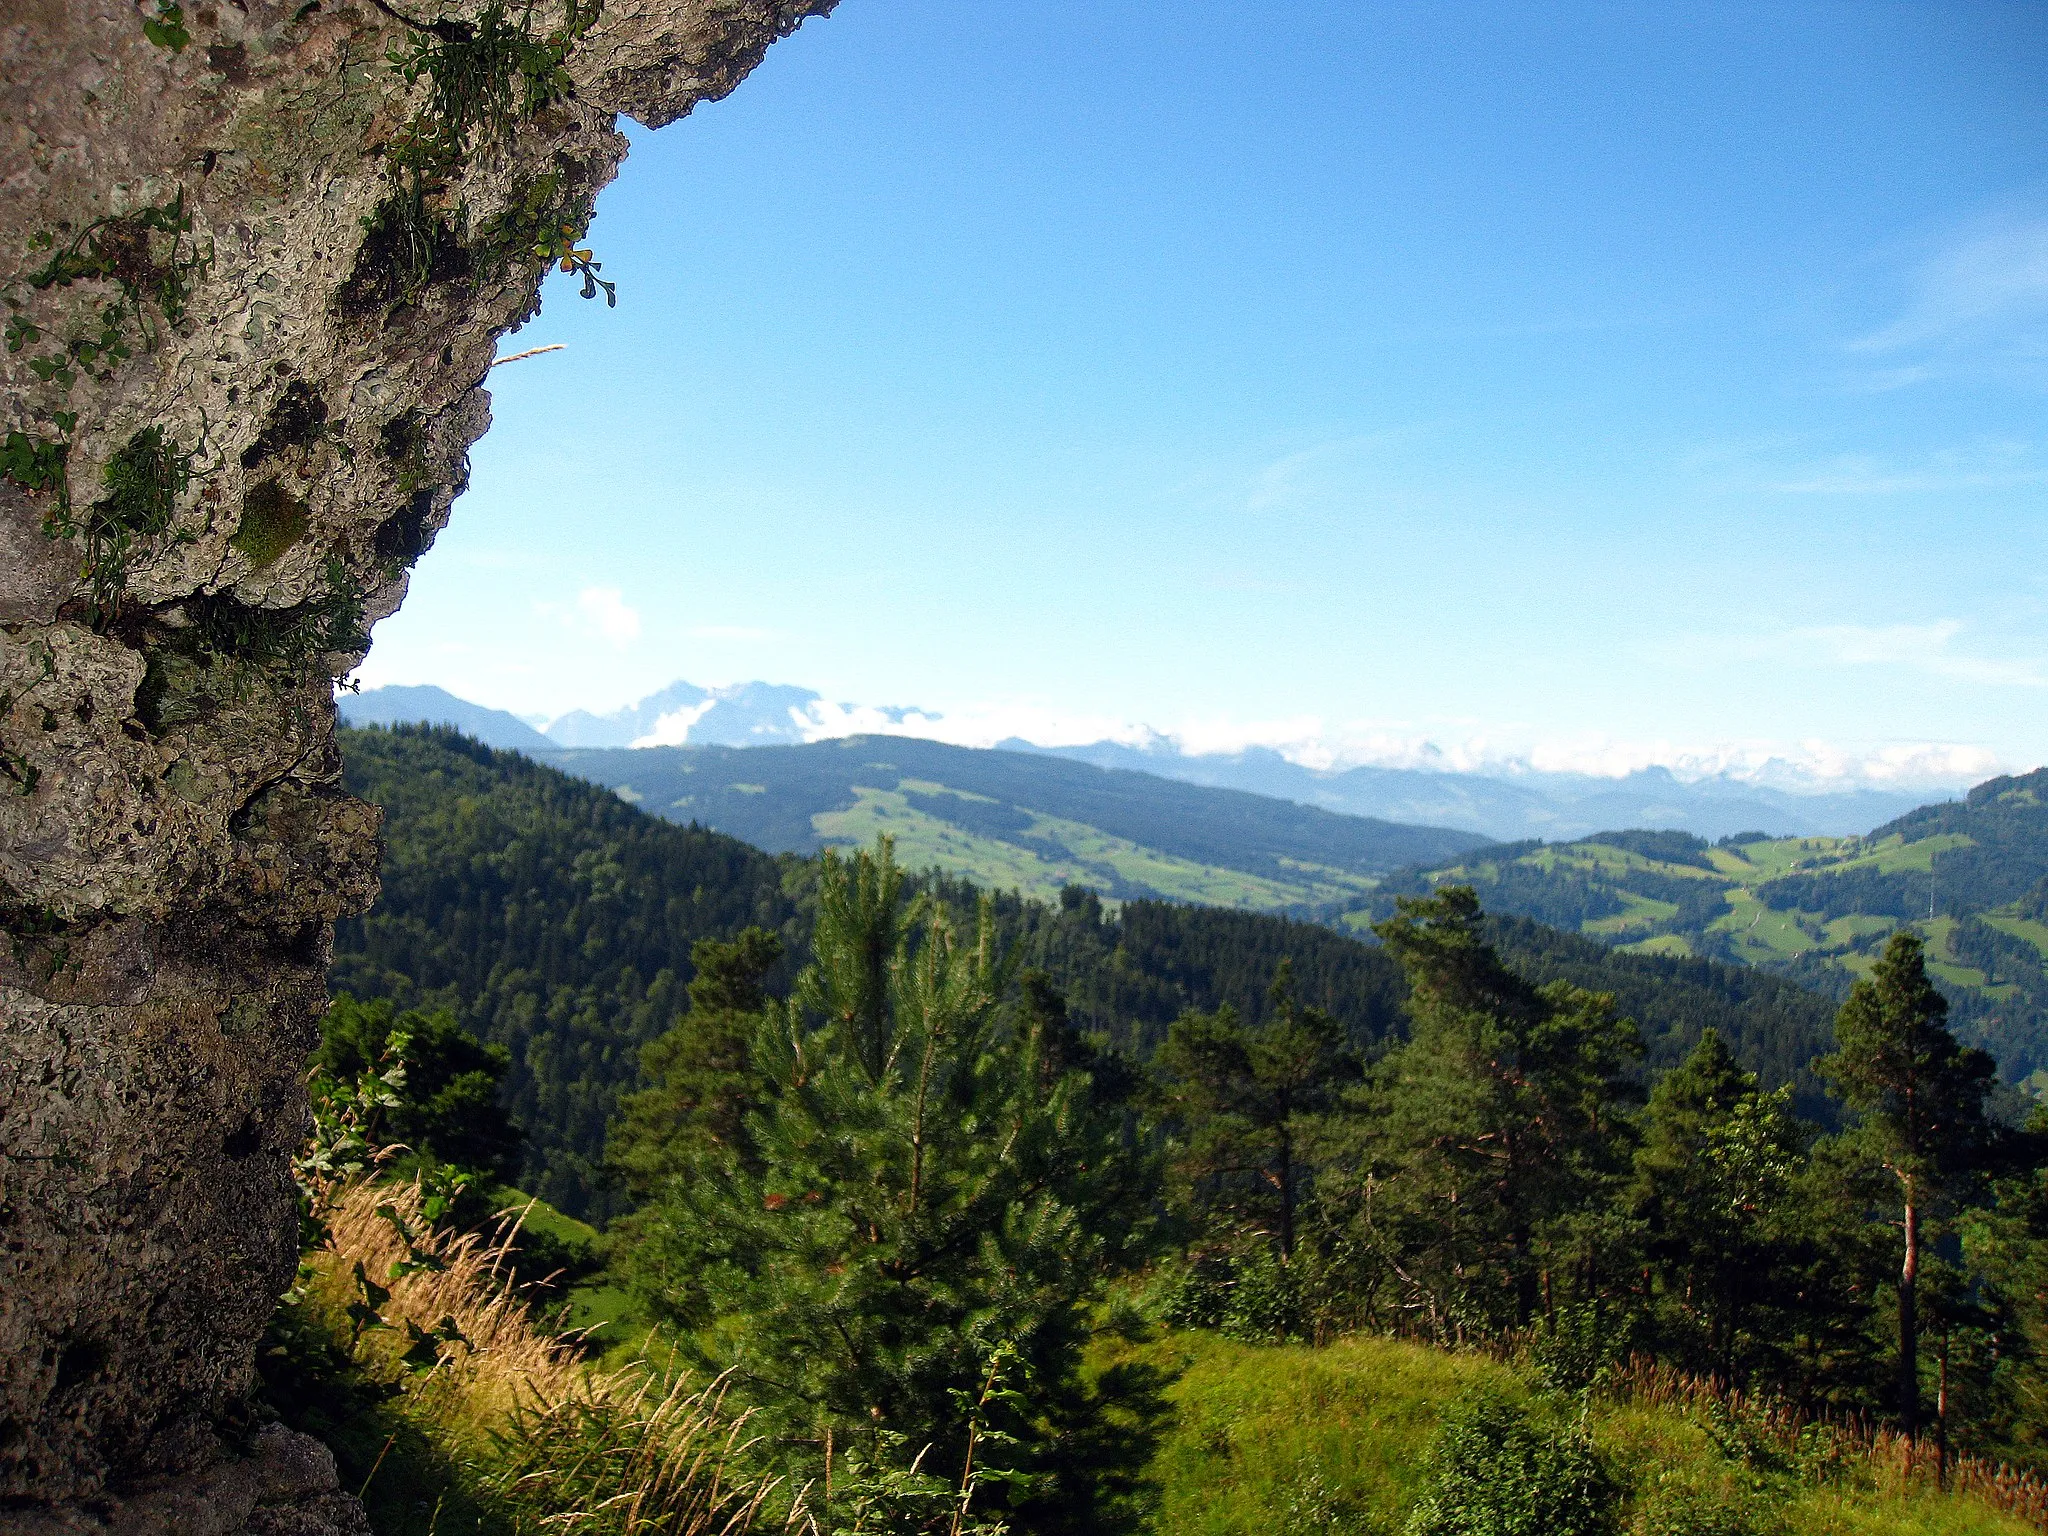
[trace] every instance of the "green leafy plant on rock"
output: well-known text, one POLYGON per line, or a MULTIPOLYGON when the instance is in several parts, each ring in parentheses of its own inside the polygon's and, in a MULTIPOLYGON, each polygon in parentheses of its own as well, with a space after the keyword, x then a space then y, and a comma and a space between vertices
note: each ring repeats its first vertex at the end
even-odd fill
POLYGON ((82 511, 64 500, 45 517, 46 535, 77 540, 83 545, 79 576, 88 585, 94 620, 101 623, 118 616, 132 562, 139 553, 154 551, 164 539, 188 543, 193 535, 173 532, 178 502, 200 470, 198 464, 204 445, 186 450, 160 426, 150 426, 134 434, 108 461, 103 471, 104 496, 82 511))
MULTIPOLYGON (((447 206, 449 186, 475 153, 506 147, 522 124, 560 104, 574 92, 566 61, 599 17, 601 0, 563 0, 558 24, 545 28, 538 0, 492 0, 473 18, 409 24, 405 43, 388 51, 387 63, 409 88, 425 85, 425 100, 383 150, 392 189, 366 225, 373 264, 382 267, 388 294, 410 304, 433 282, 468 267, 460 236, 465 211, 447 206)), ((544 226, 533 224, 543 209, 535 205, 511 209, 484 232, 483 247, 506 254, 530 248, 565 271, 582 273, 586 299, 601 287, 615 304, 614 286, 595 276, 600 266, 578 242, 590 216, 587 205, 569 219, 550 207, 544 226), (512 237, 512 229, 525 224, 544 229, 545 237, 512 237)), ((531 188, 520 203, 532 203, 531 188)))
POLYGON ((144 18, 142 25, 144 35, 153 45, 178 53, 191 43, 191 36, 185 24, 182 7, 173 0, 156 0, 155 14, 144 18))
MULTIPOLYGON (((31 238, 30 247, 54 252, 44 266, 26 277, 30 287, 38 292, 88 281, 112 281, 117 295, 94 316, 99 330, 67 339, 55 353, 29 360, 29 366, 40 378, 69 388, 81 371, 105 378, 112 367, 133 355, 129 340, 131 326, 147 350, 160 345, 161 333, 149 310, 154 307, 165 325, 175 326, 185 319, 195 287, 208 276, 214 261, 214 246, 193 236, 194 222, 182 187, 166 202, 99 218, 83 228, 60 250, 50 230, 31 238)), ((5 330, 8 349, 15 352, 42 339, 42 332, 17 311, 5 330)))
MULTIPOLYGON (((27 368, 44 383, 67 391, 84 375, 105 383, 139 345, 152 351, 160 344, 163 328, 180 324, 214 261, 213 245, 194 236, 194 222, 182 189, 162 203, 95 219, 59 248, 57 234, 46 229, 30 239, 30 249, 52 252, 46 262, 25 280, 38 293, 85 283, 112 283, 115 292, 68 335, 26 359, 27 368)), ((186 451, 159 425, 140 430, 109 461, 104 472, 106 495, 82 515, 74 509, 67 467, 78 415, 68 410, 50 410, 37 428, 11 430, 0 444, 0 473, 30 492, 52 498, 43 526, 47 537, 84 540, 81 577, 88 583, 96 623, 117 615, 132 556, 166 536, 201 449, 186 451)), ((24 313, 25 301, 12 292, 0 296, 12 311, 3 332, 7 351, 18 354, 45 343, 45 331, 24 313)), ((175 49, 188 41, 177 5, 159 5, 159 18, 144 25, 176 30, 150 40, 175 49)))

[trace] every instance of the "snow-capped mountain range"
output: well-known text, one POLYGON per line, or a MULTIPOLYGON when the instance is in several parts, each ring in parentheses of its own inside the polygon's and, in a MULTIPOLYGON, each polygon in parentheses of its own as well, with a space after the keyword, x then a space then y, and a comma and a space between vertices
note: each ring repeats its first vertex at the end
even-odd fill
MULTIPOLYGON (((1196 753, 1155 732, 1130 742, 1109 740, 1047 747, 1014 737, 994 743, 994 749, 1049 754, 1201 784, 1243 790, 1347 814, 1473 831, 1500 840, 1565 840, 1624 827, 1676 828, 1711 838, 1756 830, 1778 835, 1841 835, 1865 832, 1935 797, 1924 788, 1898 790, 1818 785, 1799 789, 1725 772, 1684 777, 1658 765, 1617 776, 1546 772, 1511 762, 1495 772, 1377 765, 1318 769, 1267 747, 1196 753)), ((756 681, 711 689, 680 681, 634 704, 602 715, 580 710, 552 719, 519 716, 470 703, 432 686, 393 686, 340 696, 340 713, 349 724, 447 723, 489 744, 547 758, 578 749, 631 747, 786 746, 863 734, 948 738, 943 715, 913 708, 836 705, 809 689, 756 681)))

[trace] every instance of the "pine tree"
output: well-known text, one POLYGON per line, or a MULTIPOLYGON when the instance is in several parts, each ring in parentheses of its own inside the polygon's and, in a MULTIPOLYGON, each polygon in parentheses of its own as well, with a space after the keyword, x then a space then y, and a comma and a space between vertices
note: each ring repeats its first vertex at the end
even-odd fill
POLYGON ((1818 1065, 1859 1119, 1846 1139, 1853 1150, 1890 1173, 1894 1182, 1902 1244, 1898 1283, 1898 1412, 1907 1436, 1917 1433, 1920 1404, 1917 1286, 1925 1231, 1982 1161, 1993 1133, 1984 1105, 1995 1078, 1995 1064, 1985 1052, 1961 1047, 1946 1026, 1947 1004, 1926 973, 1923 945, 1913 932, 1901 931, 1893 936, 1868 978, 1857 982, 1836 1018, 1837 1052, 1818 1065))
POLYGON ((1089 1075, 1046 1060, 1077 1045, 1053 1031, 1049 998, 1018 1008, 986 903, 972 932, 920 897, 910 901, 886 840, 873 852, 823 858, 813 955, 788 1005, 764 1011, 747 1053, 754 1081, 744 1149, 701 1144, 694 1165, 672 1176, 639 1218, 627 1260, 650 1306, 685 1329, 685 1350, 706 1368, 730 1372, 787 1459, 824 1479, 843 1458, 959 1479, 975 1427, 980 1511, 1019 1510, 1041 1496, 1036 1529, 1103 1529, 1108 1515, 1060 1474, 1078 1446, 1101 1447, 1102 1400, 1078 1375, 1088 1304, 1147 1212, 1104 1200, 1104 1178, 1123 1156, 1118 1119, 1096 1097, 1089 1075))
POLYGON ((1386 1198, 1375 1197, 1374 1228, 1415 1259, 1410 1275, 1441 1330, 1458 1330, 1467 1321, 1527 1326, 1536 1312, 1542 1280, 1537 1243, 1553 1223, 1599 1204, 1627 1165, 1629 1106, 1640 1098, 1631 1072, 1642 1048, 1634 1022, 1616 1015, 1612 998, 1559 982, 1538 990, 1506 968, 1486 939, 1478 899, 1470 887, 1444 887, 1428 898, 1401 898, 1396 916, 1375 929, 1409 975, 1411 1039, 1380 1063, 1369 1096, 1368 1150, 1386 1198))
POLYGON ((695 1165, 710 1147, 723 1147, 745 1156, 745 1120, 751 1104, 750 1040, 770 1002, 762 983, 782 957, 781 940, 759 928, 746 928, 731 941, 700 939, 690 953, 696 974, 687 988, 689 1010, 676 1026, 643 1049, 642 1071, 650 1086, 621 1100, 619 1117, 607 1143, 607 1161, 637 1200, 647 1200, 672 1176, 695 1165))
POLYGON ((1227 1004, 1212 1014, 1189 1011, 1172 1025, 1161 1054, 1164 1092, 1180 1130, 1175 1169, 1199 1205, 1230 1215, 1270 1235, 1283 1262, 1294 1256, 1298 1213, 1309 1171, 1303 1150, 1321 1118, 1335 1106, 1340 1086, 1357 1077, 1357 1068, 1331 1015, 1297 1000, 1290 961, 1281 959, 1271 983, 1267 1019, 1250 1029, 1227 1004))
POLYGON ((1669 1344, 1681 1360, 1735 1385, 1747 1374, 1745 1343, 1780 1288, 1783 1255, 1776 1228, 1803 1163, 1805 1137, 1789 1109, 1790 1090, 1762 1091, 1756 1075, 1741 1068, 1714 1029, 1708 1028, 1684 1063, 1659 1081, 1651 1095, 1635 1160, 1630 1205, 1646 1231, 1648 1258, 1662 1281, 1662 1300, 1676 1316, 1669 1344))

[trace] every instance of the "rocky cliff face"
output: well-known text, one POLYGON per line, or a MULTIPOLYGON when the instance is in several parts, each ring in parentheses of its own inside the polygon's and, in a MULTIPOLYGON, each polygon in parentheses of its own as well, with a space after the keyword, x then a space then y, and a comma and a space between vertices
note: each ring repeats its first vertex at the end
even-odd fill
POLYGON ((490 419, 483 382, 498 338, 532 313, 542 272, 585 262, 578 236, 625 152, 617 113, 657 127, 730 90, 771 44, 829 0, 286 0, 9 0, 0 22, 0 794, 0 1499, 48 1504, 213 1473, 266 1316, 294 1270, 296 1228, 288 1156, 306 1132, 301 1070, 316 1033, 331 922, 374 896, 377 814, 339 789, 329 681, 352 667, 464 487, 467 450, 490 419))

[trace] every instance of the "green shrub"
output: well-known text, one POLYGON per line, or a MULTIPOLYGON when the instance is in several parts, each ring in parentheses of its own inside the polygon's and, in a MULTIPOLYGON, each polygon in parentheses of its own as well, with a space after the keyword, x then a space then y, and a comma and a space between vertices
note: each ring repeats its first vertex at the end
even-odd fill
POLYGON ((1569 1393, 1583 1392, 1605 1381, 1620 1362, 1624 1335, 1594 1304, 1560 1307, 1535 1334, 1530 1346, 1531 1363, 1541 1381, 1554 1391, 1569 1393))
POLYGON ((1220 1325, 1225 1336, 1247 1343, 1278 1343, 1302 1335, 1302 1310, 1293 1270, 1271 1252, 1262 1250, 1240 1258, 1233 1264, 1233 1281, 1220 1325))
POLYGON ((1616 1536, 1621 1490, 1583 1430, 1574 1425, 1550 1427, 1537 1424, 1523 1407, 1491 1392, 1458 1399, 1447 1411, 1432 1454, 1432 1483, 1409 1520, 1408 1536, 1616 1536))
POLYGON ((1212 1329, 1220 1327, 1228 1310, 1232 1285, 1232 1262, 1229 1254, 1215 1249, 1193 1255, 1180 1273, 1168 1279, 1160 1292, 1160 1316, 1168 1326, 1179 1329, 1212 1329))

